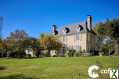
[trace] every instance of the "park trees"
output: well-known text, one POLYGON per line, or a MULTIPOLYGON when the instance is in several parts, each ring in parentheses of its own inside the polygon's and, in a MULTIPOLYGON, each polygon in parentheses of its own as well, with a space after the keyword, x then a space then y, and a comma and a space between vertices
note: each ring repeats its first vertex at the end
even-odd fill
POLYGON ((32 48, 34 52, 33 51, 34 55, 36 55, 38 58, 40 54, 40 45, 38 39, 31 37, 29 37, 23 41, 22 44, 24 46, 24 50, 28 48, 32 48))
POLYGON ((62 46, 62 45, 59 41, 57 36, 50 35, 42 34, 41 34, 39 42, 40 42, 40 47, 46 50, 48 50, 48 56, 50 56, 50 50, 59 50, 62 46))
POLYGON ((118 55, 119 55, 119 18, 115 18, 117 19, 108 20, 104 22, 100 23, 97 24, 96 27, 95 27, 98 38, 98 43, 101 43, 97 45, 99 46, 100 50, 101 48, 104 49, 105 48, 109 50, 109 49, 113 48, 114 45, 115 54, 118 55), (103 45, 108 44, 108 47, 107 45, 105 46, 103 45), (106 43, 104 42, 109 41, 106 43), (110 44, 109 42, 110 40, 110 44))
POLYGON ((118 55, 119 55, 119 18, 115 19, 113 19, 112 23, 112 27, 111 32, 109 32, 110 35, 114 41, 115 49, 115 54, 118 55))
POLYGON ((6 42, 7 40, 7 56, 10 56, 8 54, 12 54, 11 55, 16 57, 20 57, 24 55, 24 45, 22 44, 24 40, 26 40, 28 36, 26 32, 22 30, 16 30, 15 32, 11 32, 9 37, 7 37, 6 42))
POLYGON ((0 57, 4 56, 3 55, 3 46, 2 39, 0 39, 0 57))
POLYGON ((25 57, 25 50, 29 47, 33 48, 34 51, 37 51, 39 46, 37 39, 29 36, 28 35, 24 30, 16 30, 15 32, 11 32, 10 36, 5 39, 5 43, 7 47, 6 46, 7 52, 7 56, 18 57, 25 57))

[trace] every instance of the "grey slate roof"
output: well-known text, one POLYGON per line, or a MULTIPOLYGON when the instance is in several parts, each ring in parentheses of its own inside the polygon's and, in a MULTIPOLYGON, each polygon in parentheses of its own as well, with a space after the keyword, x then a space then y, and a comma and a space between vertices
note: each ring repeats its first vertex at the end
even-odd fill
POLYGON ((81 23, 70 24, 62 26, 61 30, 59 31, 59 35, 64 35, 65 34, 64 31, 65 28, 69 28, 69 32, 66 34, 74 34, 78 32, 82 32, 87 32, 88 30, 86 26, 86 23, 85 22, 81 22, 81 23), (78 31, 79 29, 78 30, 79 24, 83 29, 79 31, 78 31))

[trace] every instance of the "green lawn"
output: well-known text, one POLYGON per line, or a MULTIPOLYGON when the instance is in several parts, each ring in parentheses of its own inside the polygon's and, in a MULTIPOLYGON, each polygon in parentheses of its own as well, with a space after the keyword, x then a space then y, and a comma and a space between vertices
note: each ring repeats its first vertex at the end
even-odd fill
POLYGON ((88 76, 87 71, 89 66, 95 64, 102 65, 106 67, 114 67, 118 65, 119 65, 119 57, 113 56, 114 57, 109 57, 103 56, 105 57, 60 57, 42 58, 26 59, 14 59, 0 58, 0 79, 88 79, 88 76))

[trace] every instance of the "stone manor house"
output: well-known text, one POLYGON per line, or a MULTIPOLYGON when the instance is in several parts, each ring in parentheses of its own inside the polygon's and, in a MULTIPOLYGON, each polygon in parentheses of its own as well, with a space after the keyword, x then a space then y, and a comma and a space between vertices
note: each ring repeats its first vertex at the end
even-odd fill
POLYGON ((77 51, 88 52, 86 53, 90 52, 90 53, 96 49, 96 43, 95 45, 96 41, 96 35, 93 29, 92 20, 92 16, 88 15, 87 18, 88 19, 84 22, 82 22, 74 24, 70 24, 63 26, 59 31, 56 27, 56 25, 52 25, 52 27, 51 31, 53 35, 55 35, 59 36, 59 40, 64 46, 64 48, 68 49, 72 49, 77 51))

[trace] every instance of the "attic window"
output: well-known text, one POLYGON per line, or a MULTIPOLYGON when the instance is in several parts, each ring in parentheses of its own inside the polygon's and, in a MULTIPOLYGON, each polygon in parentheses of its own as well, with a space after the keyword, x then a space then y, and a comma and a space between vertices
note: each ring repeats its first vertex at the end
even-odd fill
POLYGON ((83 30, 83 29, 82 25, 78 25, 76 29, 77 29, 78 32, 82 30, 83 30))
POLYGON ((64 33, 69 33, 70 31, 70 29, 66 27, 64 29, 64 33))

